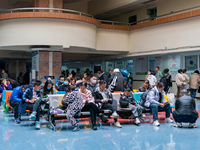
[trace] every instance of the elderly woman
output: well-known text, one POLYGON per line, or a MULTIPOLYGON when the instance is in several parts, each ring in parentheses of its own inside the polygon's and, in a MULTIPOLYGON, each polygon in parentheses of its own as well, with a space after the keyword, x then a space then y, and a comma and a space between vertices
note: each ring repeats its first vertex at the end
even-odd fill
POLYGON ((75 132, 79 131, 79 129, 78 125, 75 120, 74 118, 75 114, 81 110, 82 108, 82 106, 83 100, 79 91, 74 91, 75 89, 76 88, 72 86, 68 86, 67 89, 67 93, 64 98, 62 102, 62 104, 67 105, 66 112, 66 116, 69 121, 73 127, 74 127, 73 132, 75 132))

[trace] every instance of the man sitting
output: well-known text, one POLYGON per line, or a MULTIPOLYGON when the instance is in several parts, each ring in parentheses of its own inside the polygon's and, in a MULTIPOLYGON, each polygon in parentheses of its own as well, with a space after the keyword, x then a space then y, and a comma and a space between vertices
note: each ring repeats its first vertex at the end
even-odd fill
POLYGON ((109 95, 109 91, 106 88, 106 81, 102 81, 102 79, 99 83, 99 88, 98 86, 94 94, 95 99, 95 103, 96 103, 101 106, 102 109, 105 109, 112 110, 113 114, 112 114, 111 118, 114 118, 115 123, 113 124, 117 127, 120 128, 122 127, 118 121, 117 122, 117 118, 120 116, 117 114, 117 101, 112 99, 110 93, 109 95))
POLYGON ((150 85, 148 80, 145 80, 141 87, 137 90, 140 92, 146 92, 147 90, 151 90, 152 89, 151 85, 150 85))
POLYGON ((19 86, 15 88, 12 93, 9 100, 10 104, 10 106, 14 107, 14 113, 15 123, 18 124, 20 123, 20 121, 18 117, 18 107, 22 99, 22 96, 24 92, 27 87, 28 86, 19 86))
POLYGON ((120 97, 120 101, 119 101, 122 108, 131 108, 134 119, 135 118, 134 122, 136 123, 134 124, 140 124, 140 122, 139 118, 141 117, 143 109, 140 105, 136 104, 136 102, 133 95, 130 91, 130 88, 125 88, 124 91, 123 95, 120 97))
POLYGON ((190 123, 189 126, 189 128, 195 128, 197 127, 195 123, 198 118, 198 114, 196 110, 195 109, 195 102, 193 98, 187 95, 188 94, 187 90, 183 89, 185 90, 181 90, 180 96, 182 96, 176 100, 175 107, 175 111, 173 111, 173 117, 176 123, 174 126, 175 127, 180 127, 181 129, 182 125, 182 122, 186 123, 190 123))
POLYGON ((28 87, 23 94, 22 99, 22 100, 19 105, 18 110, 19 113, 24 114, 26 110, 30 110, 33 111, 29 117, 30 120, 32 120, 36 121, 35 128, 36 130, 40 130, 40 121, 39 123, 40 115, 40 94, 41 86, 41 82, 37 80, 34 84, 34 87, 28 87))
POLYGON ((90 82, 91 83, 87 84, 87 89, 91 91, 92 95, 93 95, 95 91, 98 86, 97 82, 97 78, 94 76, 90 78, 90 82))
POLYGON ((149 109, 151 109, 153 116, 153 121, 154 119, 153 125, 156 126, 160 126, 159 122, 158 121, 158 111, 165 111, 166 113, 166 117, 165 122, 170 123, 171 123, 174 121, 170 119, 170 113, 171 111, 170 104, 166 102, 165 98, 164 97, 165 92, 164 91, 164 86, 162 82, 161 82, 156 85, 158 86, 156 86, 150 91, 149 92, 147 95, 146 101, 144 105, 149 109))
POLYGON ((56 88, 59 92, 60 91, 60 87, 65 84, 64 83, 65 78, 62 74, 59 78, 59 80, 56 84, 56 88))

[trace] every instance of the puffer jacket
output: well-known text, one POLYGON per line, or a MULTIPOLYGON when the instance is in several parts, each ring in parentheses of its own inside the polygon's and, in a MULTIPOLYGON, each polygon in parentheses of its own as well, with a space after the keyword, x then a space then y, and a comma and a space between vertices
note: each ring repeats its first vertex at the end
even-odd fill
POLYGON ((183 96, 177 99, 175 105, 175 110, 174 115, 186 115, 196 117, 198 118, 198 114, 195 109, 196 105, 195 104, 194 98, 193 100, 192 97, 185 95, 183 95, 183 96))
POLYGON ((189 85, 190 89, 198 89, 199 88, 200 78, 199 74, 195 73, 193 74, 192 74, 190 78, 189 85))

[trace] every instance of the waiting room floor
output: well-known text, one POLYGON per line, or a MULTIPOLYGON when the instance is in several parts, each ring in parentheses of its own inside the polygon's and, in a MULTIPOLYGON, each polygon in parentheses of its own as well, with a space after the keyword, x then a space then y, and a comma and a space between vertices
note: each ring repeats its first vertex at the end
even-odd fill
MULTIPOLYGON (((119 119, 122 124, 123 128, 119 129, 109 125, 111 124, 104 125, 96 131, 91 130, 89 126, 88 121, 83 121, 80 125, 82 129, 78 132, 74 133, 69 123, 70 122, 58 121, 57 123, 56 132, 53 131, 46 127, 46 120, 41 118, 41 130, 35 130, 34 126, 32 121, 28 121, 28 116, 22 116, 22 122, 19 124, 14 124, 14 119, 11 113, 7 114, 3 112, 2 107, 0 107, 0 150, 68 150, 200 150, 200 121, 198 118, 197 123, 198 127, 191 129, 187 128, 188 124, 183 124, 185 128, 174 128, 173 124, 165 123, 163 122, 165 114, 160 112, 159 114, 161 125, 160 127, 155 127, 150 123, 142 123, 141 125, 137 126, 133 124, 133 120, 129 119, 119 119)), ((148 114, 144 121, 152 121, 152 115, 148 114)), ((197 109, 200 110, 200 102, 198 99, 197 104, 197 109)))

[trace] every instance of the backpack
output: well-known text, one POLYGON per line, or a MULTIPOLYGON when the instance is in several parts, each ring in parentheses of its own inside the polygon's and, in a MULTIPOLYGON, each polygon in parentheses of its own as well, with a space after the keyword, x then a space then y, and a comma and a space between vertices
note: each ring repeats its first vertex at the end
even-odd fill
POLYGON ((165 75, 160 79, 160 83, 161 81, 166 87, 167 82, 167 78, 169 78, 169 75, 165 75))
MULTIPOLYGON (((152 90, 150 89, 148 90, 142 94, 140 100, 139 104, 144 107, 146 107, 144 105, 146 101, 146 98, 149 92, 150 91, 152 90)), ((155 94, 156 96, 156 93, 155 94)))
POLYGON ((108 88, 108 89, 110 92, 114 92, 115 89, 117 85, 117 73, 115 71, 115 75, 111 83, 108 88))

